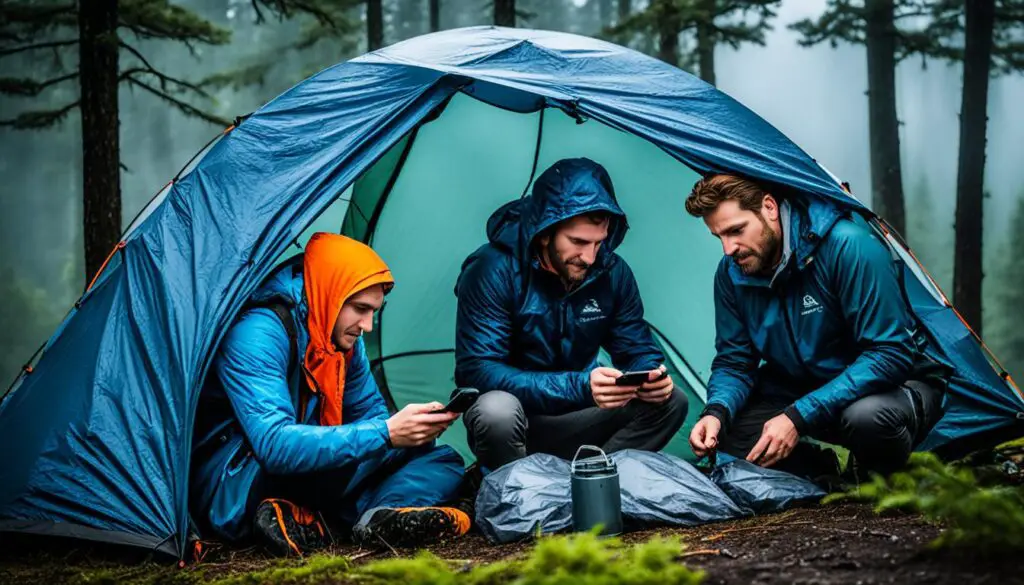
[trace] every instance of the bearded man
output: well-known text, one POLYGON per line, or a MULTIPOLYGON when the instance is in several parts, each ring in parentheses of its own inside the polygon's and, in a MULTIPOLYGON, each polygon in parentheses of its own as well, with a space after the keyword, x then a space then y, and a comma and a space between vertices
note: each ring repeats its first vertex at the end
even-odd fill
POLYGON ((780 200, 761 185, 737 176, 722 174, 705 177, 694 186, 685 204, 689 214, 703 219, 711 233, 721 241, 724 254, 714 279, 717 352, 708 386, 708 403, 688 439, 698 457, 717 451, 760 464, 819 478, 837 473, 834 455, 799 439, 808 437, 847 447, 860 468, 887 474, 901 466, 942 415, 944 370, 924 356, 924 338, 902 293, 890 251, 864 222, 821 199, 792 196, 780 200), (832 457, 831 469, 820 464, 825 453, 832 457))
POLYGON ((606 169, 589 159, 561 159, 536 180, 531 195, 508 203, 493 213, 486 227, 489 241, 466 259, 457 284, 456 384, 482 389, 481 397, 464 415, 470 445, 485 473, 536 451, 570 459, 582 444, 600 445, 607 453, 628 448, 656 451, 664 447, 684 422, 688 404, 684 393, 675 388, 644 316, 638 285, 627 263, 615 253, 629 228, 606 169), (598 367, 599 349, 606 349, 615 367, 598 367), (641 379, 621 378, 624 371, 643 372, 641 379))

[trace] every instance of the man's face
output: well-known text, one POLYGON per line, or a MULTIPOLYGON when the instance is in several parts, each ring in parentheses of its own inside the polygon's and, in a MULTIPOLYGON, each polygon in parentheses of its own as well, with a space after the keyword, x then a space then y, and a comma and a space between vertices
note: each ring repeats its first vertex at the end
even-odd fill
POLYGON ((712 234, 719 238, 722 244, 724 254, 733 258, 744 274, 749 275, 770 272, 781 259, 781 229, 777 203, 771 195, 765 195, 760 212, 756 212, 742 209, 737 200, 725 200, 712 212, 703 218, 712 234))
POLYGON ((340 311, 332 335, 332 341, 337 348, 343 351, 350 350, 363 333, 373 331, 373 314, 382 307, 384 300, 384 285, 374 285, 355 294, 346 301, 340 311))
POLYGON ((567 220, 557 228, 552 236, 543 237, 540 242, 543 246, 545 261, 562 279, 567 284, 579 283, 585 278, 589 269, 596 260, 601 245, 608 236, 609 226, 608 220, 596 224, 587 217, 578 216, 567 220))

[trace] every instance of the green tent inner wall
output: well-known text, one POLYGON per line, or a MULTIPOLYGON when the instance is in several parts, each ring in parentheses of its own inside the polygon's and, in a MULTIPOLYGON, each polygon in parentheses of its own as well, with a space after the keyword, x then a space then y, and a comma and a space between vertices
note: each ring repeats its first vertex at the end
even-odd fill
MULTIPOLYGON (((369 243, 391 267, 397 283, 380 315, 374 332, 366 336, 368 351, 384 393, 398 407, 415 402, 446 401, 454 386, 455 284, 463 260, 486 240, 485 227, 489 215, 505 202, 520 197, 535 176, 561 158, 586 156, 608 168, 618 199, 628 217, 630 229, 619 253, 628 261, 637 278, 645 308, 645 316, 667 356, 673 379, 689 395, 690 409, 687 423, 665 451, 692 459, 686 438, 704 403, 714 348, 713 274, 723 252, 702 223, 685 214, 683 199, 699 176, 694 171, 645 140, 594 121, 581 123, 557 109, 518 114, 457 93, 441 114, 398 142, 308 228, 297 244, 303 244, 316 231, 338 232, 369 243)), ((472 462, 461 421, 441 438, 472 462)))

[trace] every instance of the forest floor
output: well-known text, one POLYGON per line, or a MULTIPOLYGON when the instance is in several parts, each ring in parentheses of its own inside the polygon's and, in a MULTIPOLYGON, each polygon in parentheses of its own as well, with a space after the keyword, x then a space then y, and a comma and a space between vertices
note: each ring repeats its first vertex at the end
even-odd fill
MULTIPOLYGON (((623 541, 636 544, 657 536, 679 536, 687 548, 677 561, 705 572, 705 584, 858 584, 907 583, 949 584, 1024 583, 1021 558, 979 558, 934 551, 928 545, 943 529, 914 515, 877 516, 868 505, 845 504, 795 509, 782 513, 685 529, 662 529, 626 534, 623 541)), ((264 571, 276 567, 301 569, 304 561, 271 559, 258 550, 212 549, 201 563, 181 569, 160 562, 120 563, 94 555, 91 551, 80 548, 59 553, 52 551, 16 552, 8 548, 0 558, 0 583, 93 583, 196 584, 231 579, 237 582, 282 582, 327 583, 360 581, 330 572, 301 576, 285 571, 272 576, 264 571)), ((432 553, 463 568, 524 556, 533 548, 530 544, 492 546, 476 533, 450 543, 429 548, 432 553)), ((412 555, 411 551, 371 551, 349 546, 336 546, 328 554, 347 557, 354 566, 399 555, 412 555)))

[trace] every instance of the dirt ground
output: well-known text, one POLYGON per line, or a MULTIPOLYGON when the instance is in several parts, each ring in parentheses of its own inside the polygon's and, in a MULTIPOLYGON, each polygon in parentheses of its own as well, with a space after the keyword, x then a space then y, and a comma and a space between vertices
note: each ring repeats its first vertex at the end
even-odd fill
MULTIPOLYGON (((628 534, 623 538, 628 542, 640 542, 658 534, 681 536, 688 547, 680 562, 706 571, 706 584, 795 584, 805 585, 909 583, 970 585, 1024 583, 1024 572, 1020 558, 983 559, 932 552, 927 545, 942 529, 909 515, 877 517, 868 506, 852 504, 792 510, 784 513, 687 529, 666 529, 628 534)), ((9 548, 0 557, 0 583, 77 583, 124 582, 173 583, 192 570, 150 564, 134 565, 116 564, 82 548, 63 552, 15 551, 9 548)), ((452 543, 430 549, 442 558, 477 564, 517 556, 529 550, 529 543, 490 547, 480 535, 473 534, 452 543)), ((255 549, 239 550, 211 550, 199 566, 204 580, 266 568, 276 563, 255 549)), ((370 551, 341 545, 333 551, 362 563, 410 552, 370 551)))

